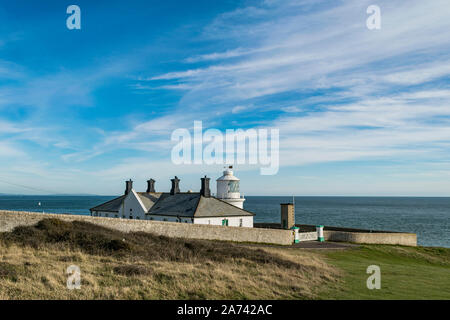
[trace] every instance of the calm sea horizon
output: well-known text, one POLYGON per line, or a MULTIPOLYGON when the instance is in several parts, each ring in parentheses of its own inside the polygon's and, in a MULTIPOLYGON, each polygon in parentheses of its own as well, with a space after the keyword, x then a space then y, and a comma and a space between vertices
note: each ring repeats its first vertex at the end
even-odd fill
MULTIPOLYGON (((296 223, 303 224, 321 224, 331 226, 407 232, 417 233, 418 238, 418 244, 424 246, 435 246, 450 247, 450 198, 446 197, 354 197, 332 196, 295 196, 295 203, 296 223)), ((0 210, 31 211, 49 213, 61 213, 83 215, 89 215, 90 208, 116 197, 117 196, 71 196, 0 195, 0 210)), ((292 202, 292 196, 246 196, 244 208, 256 214, 254 222, 280 222, 280 203, 292 202)))

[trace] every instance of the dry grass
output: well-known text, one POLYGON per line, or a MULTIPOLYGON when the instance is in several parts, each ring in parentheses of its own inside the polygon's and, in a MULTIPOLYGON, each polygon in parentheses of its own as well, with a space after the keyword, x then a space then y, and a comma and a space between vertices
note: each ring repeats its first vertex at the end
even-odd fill
POLYGON ((166 238, 144 233, 127 234, 80 222, 65 222, 46 218, 34 227, 20 227, 9 233, 0 234, 0 299, 304 299, 317 298, 318 288, 335 281, 336 271, 327 265, 318 254, 291 249, 275 248, 258 249, 221 242, 166 238), (69 290, 66 286, 67 277, 66 270, 69 265, 78 265, 81 270, 81 289, 69 290))

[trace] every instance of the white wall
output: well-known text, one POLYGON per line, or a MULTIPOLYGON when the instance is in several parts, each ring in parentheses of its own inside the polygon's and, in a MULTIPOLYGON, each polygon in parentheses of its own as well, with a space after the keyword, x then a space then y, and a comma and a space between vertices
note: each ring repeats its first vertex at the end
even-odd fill
MULTIPOLYGON (((193 223, 191 218, 182 217, 180 222, 177 217, 169 216, 145 215, 138 215, 134 213, 138 211, 138 208, 133 207, 133 215, 133 219, 137 219, 138 216, 142 220, 165 221, 170 222, 193 223)), ((227 217, 228 221, 228 226, 243 227, 253 227, 253 216, 244 216, 242 217, 227 217)), ((212 217, 210 218, 206 217, 204 218, 194 218, 194 224, 213 225, 217 225, 222 226, 222 221, 226 218, 218 217, 212 217)), ((116 218, 122 218, 122 214, 111 212, 98 212, 97 216, 94 211, 93 216, 105 217, 116 218)), ((130 206, 125 205, 125 212, 129 211, 130 206)), ((129 216, 126 216, 126 219, 129 219, 129 216)), ((133 203, 131 200, 129 205, 133 203)))
POLYGON ((179 221, 177 217, 171 216, 165 216, 151 215, 147 215, 145 219, 147 220, 160 221, 175 222, 188 223, 192 223, 192 222, 191 218, 181 217, 181 221, 179 221))
MULTIPOLYGON (((238 226, 247 227, 253 227, 253 216, 244 216, 242 217, 227 217, 228 221, 228 226, 233 226, 240 227, 238 226)), ((215 225, 222 226, 222 221, 226 218, 218 217, 213 217, 209 218, 194 218, 194 224, 215 225)), ((176 217, 167 216, 163 216, 147 215, 147 220, 161 221, 176 222, 180 222, 176 217)), ((192 223, 191 218, 181 217, 181 224, 182 223, 192 223)))
MULTIPOLYGON (((228 221, 228 226, 233 226, 240 227, 238 226, 247 227, 253 227, 253 216, 245 216, 241 217, 227 217, 228 221)), ((219 217, 212 217, 210 218, 207 217, 203 218, 195 218, 194 221, 195 224, 203 224, 218 225, 222 225, 222 220, 225 218, 219 217)))
POLYGON ((146 213, 143 205, 139 197, 133 189, 132 189, 130 193, 125 197, 122 207, 119 210, 119 217, 121 218, 130 219, 130 215, 133 219, 144 219, 146 218, 145 213, 146 213))
POLYGON ((145 210, 143 205, 140 199, 133 189, 125 198, 122 205, 119 210, 119 212, 111 212, 93 211, 92 216, 116 218, 135 219, 146 219, 145 210))
POLYGON ((116 218, 120 217, 118 213, 116 212, 110 212, 94 211, 93 213, 92 211, 92 216, 97 217, 109 217, 116 218))

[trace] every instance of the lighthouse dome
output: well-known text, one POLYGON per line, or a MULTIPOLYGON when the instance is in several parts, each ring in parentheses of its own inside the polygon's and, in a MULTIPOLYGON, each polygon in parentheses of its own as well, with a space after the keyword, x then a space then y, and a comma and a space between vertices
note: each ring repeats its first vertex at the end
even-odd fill
POLYGON ((223 171, 223 176, 222 176, 215 181, 229 181, 231 180, 236 181, 240 181, 240 179, 239 179, 233 175, 233 171, 230 169, 226 169, 228 170, 223 171))

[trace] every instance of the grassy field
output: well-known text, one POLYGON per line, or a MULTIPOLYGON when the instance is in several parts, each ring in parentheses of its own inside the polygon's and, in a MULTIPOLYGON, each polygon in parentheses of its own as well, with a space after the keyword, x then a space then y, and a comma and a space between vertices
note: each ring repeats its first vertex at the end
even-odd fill
POLYGON ((327 252, 323 254, 327 262, 344 272, 340 283, 336 286, 331 286, 321 294, 321 298, 330 299, 450 299, 450 249, 446 248, 409 247, 381 245, 367 245, 353 249, 327 252), (369 265, 376 265, 380 267, 381 275, 381 289, 367 289, 366 282, 370 274, 365 273, 369 265))
POLYGON ((311 250, 261 246, 245 246, 222 242, 176 239, 141 233, 126 234, 82 222, 64 222, 52 219, 46 219, 31 227, 20 227, 11 232, 0 234, 0 299, 411 299, 450 299, 450 249, 434 248, 411 248, 392 246, 364 246, 343 250, 311 250), (366 267, 374 264, 381 267, 381 290, 369 290, 366 286, 366 267), (78 265, 81 271, 81 289, 69 290, 66 286, 67 277, 66 270, 69 265, 78 265))

